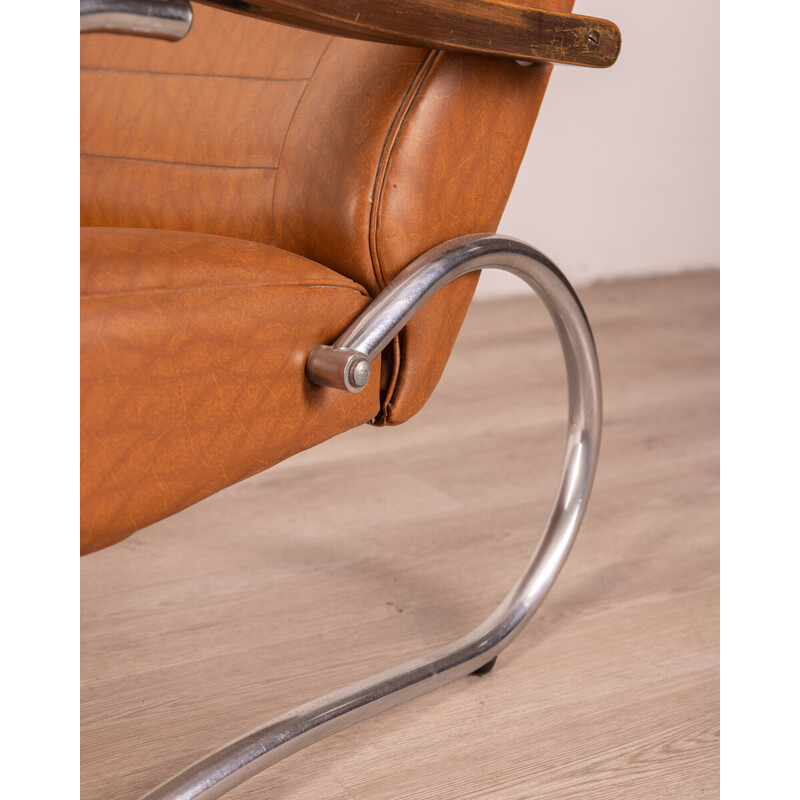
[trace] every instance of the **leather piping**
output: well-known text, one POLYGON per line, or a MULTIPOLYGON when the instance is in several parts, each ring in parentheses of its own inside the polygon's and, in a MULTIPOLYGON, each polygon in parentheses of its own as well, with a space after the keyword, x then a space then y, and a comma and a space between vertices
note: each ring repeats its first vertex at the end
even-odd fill
POLYGON ((81 66, 81 72, 95 72, 144 75, 153 76, 186 77, 192 77, 212 79, 243 80, 248 80, 266 82, 296 82, 309 81, 313 75, 308 77, 288 78, 279 78, 245 75, 228 75, 209 73, 174 72, 159 70, 150 70, 81 66))
MULTIPOLYGON (((442 55, 444 51, 432 50, 427 54, 410 86, 387 135, 378 164, 373 191, 373 201, 370 214, 369 235, 369 246, 375 278, 381 288, 385 288, 388 282, 382 268, 378 251, 377 242, 380 216, 386 185, 386 179, 391 159, 403 128, 435 65, 442 55)), ((371 423, 377 425, 387 424, 391 404, 398 386, 404 332, 402 330, 391 344, 391 355, 385 350, 382 365, 381 386, 382 400, 380 412, 371 423)))
POLYGON ((191 162, 183 162, 181 161, 119 155, 100 154, 96 154, 85 152, 80 152, 80 158, 106 159, 129 162, 140 162, 150 164, 160 164, 168 166, 177 166, 194 167, 229 170, 252 170, 277 171, 278 167, 274 166, 245 166, 191 162))
POLYGON ((435 63, 443 52, 431 49, 425 57, 400 106, 386 137, 378 164, 373 190, 373 201, 370 214, 369 233, 369 245, 375 278, 380 288, 384 289, 388 282, 381 266, 377 246, 380 211, 382 205, 389 163, 401 130, 435 63))
POLYGON ((349 286, 344 286, 340 284, 324 284, 317 282, 304 283, 300 282, 283 283, 279 282, 253 283, 225 284, 216 286, 202 285, 192 285, 181 287, 152 288, 136 290, 81 295, 81 302, 99 299, 136 298, 192 293, 224 291, 229 291, 291 289, 317 289, 350 291, 365 297, 369 296, 363 288, 357 285, 349 286))

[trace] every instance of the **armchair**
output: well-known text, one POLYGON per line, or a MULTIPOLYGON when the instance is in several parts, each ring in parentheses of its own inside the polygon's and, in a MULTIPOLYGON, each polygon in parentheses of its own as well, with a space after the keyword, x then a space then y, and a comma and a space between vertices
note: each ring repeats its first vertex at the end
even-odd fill
POLYGON ((619 33, 611 23, 569 14, 571 0, 540 0, 538 7, 485 0, 462 4, 416 0, 404 4, 359 2, 215 2, 190 8, 184 0, 82 0, 82 62, 81 253, 82 396, 81 447, 82 497, 81 553, 92 553, 325 439, 367 422, 377 426, 404 423, 423 407, 442 373, 482 268, 499 267, 521 276, 545 302, 562 340, 569 386, 569 431, 561 485, 541 542, 519 581, 495 613, 473 633, 438 651, 301 707, 200 761, 146 796, 152 800, 219 796, 262 768, 320 738, 470 672, 486 672, 543 600, 568 554, 584 512, 597 461, 601 411, 599 375, 591 333, 577 297, 559 270, 533 247, 492 233, 498 224, 539 109, 553 61, 607 67, 619 50, 619 33))

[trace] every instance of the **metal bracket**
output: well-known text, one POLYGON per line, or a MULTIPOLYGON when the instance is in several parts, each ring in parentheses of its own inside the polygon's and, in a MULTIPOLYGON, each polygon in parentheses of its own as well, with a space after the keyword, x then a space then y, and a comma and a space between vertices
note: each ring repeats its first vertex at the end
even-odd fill
POLYGON ((81 33, 98 32, 132 34, 176 41, 184 38, 191 28, 193 16, 192 8, 188 0, 81 0, 81 33))
POLYGON ((332 347, 316 347, 308 357, 307 374, 314 383, 357 392, 366 384, 369 364, 432 294, 455 278, 478 269, 499 268, 520 276, 545 303, 558 332, 567 368, 568 398, 568 427, 566 449, 559 488, 546 527, 522 575, 498 608, 471 633, 440 649, 301 706, 212 753, 146 795, 142 800, 213 800, 275 762, 327 736, 474 672, 488 671, 490 662, 517 636, 542 603, 567 558, 584 515, 597 464, 602 416, 599 368, 592 333, 579 300, 563 274, 541 253, 517 240, 494 235, 476 235, 452 240, 432 249, 408 266, 369 306, 332 347))

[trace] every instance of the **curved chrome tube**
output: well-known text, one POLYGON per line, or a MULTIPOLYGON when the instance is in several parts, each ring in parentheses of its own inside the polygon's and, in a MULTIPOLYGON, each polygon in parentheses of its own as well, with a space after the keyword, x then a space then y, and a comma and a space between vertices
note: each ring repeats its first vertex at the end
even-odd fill
POLYGON ((174 41, 181 39, 189 32, 193 18, 191 5, 188 0, 81 0, 81 33, 90 32, 103 32, 135 34, 174 41))
POLYGON ((404 270, 331 347, 314 348, 306 367, 312 381, 355 391, 366 383, 364 363, 370 363, 429 297, 448 282, 468 272, 493 266, 520 276, 543 300, 557 328, 566 362, 569 400, 569 428, 560 485, 545 530, 524 572, 498 608, 471 633, 445 647, 305 704, 240 738, 199 761, 145 796, 142 800, 212 800, 277 761, 325 737, 484 667, 519 634, 543 601, 568 556, 584 514, 596 468, 601 430, 601 396, 598 362, 592 334, 581 304, 564 276, 545 256, 521 242, 497 235, 477 235, 452 240, 427 252, 404 270))

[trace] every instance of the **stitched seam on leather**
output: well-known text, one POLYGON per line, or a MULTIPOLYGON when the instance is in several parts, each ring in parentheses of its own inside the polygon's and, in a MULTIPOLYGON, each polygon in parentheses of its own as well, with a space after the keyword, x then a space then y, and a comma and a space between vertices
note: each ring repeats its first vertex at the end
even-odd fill
POLYGON ((79 157, 86 158, 110 159, 134 162, 141 162, 166 165, 219 169, 250 170, 277 171, 277 167, 273 166, 248 166, 226 165, 176 161, 139 157, 116 155, 94 154, 81 152, 79 157))
POLYGON ((283 82, 281 83, 310 81, 311 76, 294 78, 278 78, 254 76, 246 76, 228 75, 205 73, 190 73, 170 72, 116 68, 91 67, 81 66, 81 72, 98 72, 160 76, 173 77, 183 77, 214 78, 236 80, 248 80, 266 82, 283 82))
MULTIPOLYGON (((301 93, 285 131, 282 140, 277 163, 276 172, 279 170, 285 146, 287 140, 299 108, 307 91, 311 84, 319 66, 328 50, 335 38, 331 37, 320 55, 311 75, 308 79, 306 85, 301 93)), ((272 245, 276 244, 275 232, 277 227, 277 222, 275 214, 275 200, 277 191, 278 177, 276 173, 276 179, 273 186, 272 195, 271 211, 272 245)))
POLYGON ((389 161, 400 132, 419 93, 442 51, 430 50, 426 56, 410 84, 396 115, 387 133, 378 162, 373 189, 373 200, 370 212, 369 233, 369 245, 374 277, 380 288, 384 288, 388 283, 382 269, 377 249, 377 234, 379 215, 389 161))
MULTIPOLYGON (((403 126, 407 120, 431 73, 443 52, 434 50, 429 52, 420 70, 419 77, 412 86, 404 106, 398 115, 397 124, 386 138, 379 163, 374 190, 370 224, 370 250, 374 270, 380 286, 385 287, 387 283, 380 262, 377 245, 379 220, 389 164, 403 126)), ((390 424, 391 405, 399 388, 401 371, 401 364, 405 347, 403 343, 404 331, 401 331, 396 338, 394 346, 394 359, 392 379, 386 389, 381 407, 384 423, 390 424)))
POLYGON ((224 291, 270 289, 321 289, 325 290, 338 289, 355 293, 360 296, 369 297, 366 291, 356 286, 345 286, 334 284, 325 284, 313 283, 305 284, 298 282, 294 283, 266 283, 254 284, 250 283, 234 284, 225 284, 217 286, 192 285, 184 287, 144 289, 81 295, 81 301, 104 299, 157 296, 177 294, 224 291))

